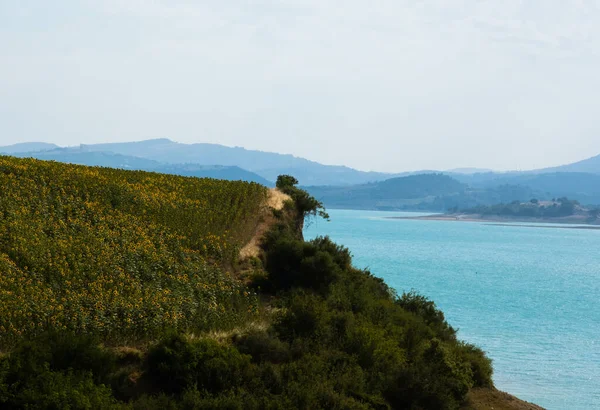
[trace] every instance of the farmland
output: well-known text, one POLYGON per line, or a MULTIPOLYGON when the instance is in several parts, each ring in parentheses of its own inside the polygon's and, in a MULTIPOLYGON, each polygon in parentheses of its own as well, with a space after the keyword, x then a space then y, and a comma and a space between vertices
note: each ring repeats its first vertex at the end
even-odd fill
POLYGON ((151 337, 167 327, 189 330, 199 330, 233 325, 256 310, 256 297, 227 272, 239 249, 250 238, 268 191, 258 184, 182 177, 142 172, 87 167, 0 156, 0 344, 10 345, 24 335, 34 335, 50 328, 98 334, 109 340, 133 340, 151 337))

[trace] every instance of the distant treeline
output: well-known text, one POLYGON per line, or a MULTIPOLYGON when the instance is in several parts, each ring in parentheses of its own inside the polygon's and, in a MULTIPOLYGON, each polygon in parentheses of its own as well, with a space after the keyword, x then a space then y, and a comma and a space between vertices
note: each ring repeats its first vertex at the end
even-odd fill
POLYGON ((600 209, 596 208, 592 209, 583 208, 578 201, 562 197, 551 201, 541 202, 537 199, 532 199, 528 202, 513 201, 507 204, 503 203, 492 205, 480 205, 473 207, 462 209, 454 207, 449 210, 450 213, 475 214, 486 216, 528 217, 539 218, 550 218, 567 217, 577 214, 586 215, 592 219, 597 219, 600 209))

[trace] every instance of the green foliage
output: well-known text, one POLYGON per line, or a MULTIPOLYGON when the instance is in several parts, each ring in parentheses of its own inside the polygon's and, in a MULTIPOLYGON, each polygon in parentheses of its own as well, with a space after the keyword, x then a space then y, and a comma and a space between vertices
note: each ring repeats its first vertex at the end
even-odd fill
POLYGON ((33 340, 25 341, 16 349, 12 352, 8 359, 11 371, 8 381, 19 381, 26 380, 34 375, 42 373, 47 369, 51 371, 64 371, 71 370, 77 372, 88 372, 94 376, 96 382, 106 382, 110 373, 114 371, 116 364, 116 357, 100 346, 99 341, 91 335, 76 335, 65 332, 52 332, 43 334, 33 340))
POLYGON ((266 245, 268 249, 266 261, 266 268, 269 273, 270 284, 277 289, 288 289, 294 287, 306 287, 321 291, 325 291, 330 284, 334 282, 339 275, 340 267, 332 255, 326 248, 331 242, 327 240, 323 242, 319 240, 308 242, 302 242, 285 235, 266 245))
POLYGON ((464 400, 469 388, 473 385, 471 369, 468 362, 460 360, 447 345, 434 338, 428 342, 426 347, 410 366, 402 370, 397 378, 383 394, 394 408, 454 409, 458 409, 464 400))
POLYGON ((298 221, 302 223, 307 216, 311 216, 315 217, 318 216, 329 221, 329 216, 324 209, 323 204, 305 191, 297 187, 298 180, 292 176, 286 175, 281 175, 277 177, 276 187, 287 194, 292 198, 299 215, 298 221))
POLYGON ((113 396, 109 387, 103 384, 108 381, 111 373, 115 368, 115 358, 110 352, 99 346, 95 340, 88 336, 79 336, 68 334, 53 334, 44 335, 31 341, 25 342, 5 358, 0 360, 0 404, 8 408, 49 409, 102 409, 121 408, 113 396))
POLYGON ((34 376, 25 384, 12 386, 8 395, 0 399, 0 404, 11 409, 71 409, 75 410, 102 409, 117 409, 125 407, 114 399, 109 388, 103 385, 94 384, 91 374, 75 374, 71 372, 57 372, 47 371, 34 376))
POLYGON ((473 345, 466 343, 460 343, 455 348, 458 355, 459 355, 471 364, 472 378, 475 387, 493 387, 492 378, 492 360, 485 356, 485 355, 481 349, 473 345))
POLYGON ((434 302, 429 300, 423 296, 413 292, 405 293, 395 302, 405 310, 413 313, 423 319, 426 325, 434 329, 437 335, 445 340, 452 340, 455 336, 455 331, 446 321, 443 312, 437 309, 434 302))
POLYGON ((300 182, 294 177, 289 175, 280 175, 277 177, 276 186, 277 188, 283 190, 287 189, 296 185, 300 182))
POLYGON ((275 336, 263 331, 254 331, 238 338, 235 342, 237 349, 242 353, 251 356, 252 360, 259 363, 268 362, 278 364, 288 362, 291 358, 291 353, 289 344, 275 336))
POLYGON ((194 387, 216 393, 241 385, 250 373, 250 356, 241 354, 237 349, 227 346, 223 346, 213 340, 205 339, 190 341, 181 335, 173 335, 160 343, 149 352, 147 376, 157 389, 172 394, 180 393, 186 389, 194 387))
MULTIPOLYGON (((126 239, 132 230, 155 245, 153 252, 164 252, 170 264, 148 264, 151 255, 141 251, 135 259, 127 250, 128 245, 117 238, 107 254, 117 261, 101 261, 82 245, 84 239, 95 240, 90 228, 75 229, 66 218, 72 240, 59 230, 47 231, 58 241, 67 261, 61 270, 40 269, 51 261, 37 254, 51 239, 38 237, 41 244, 28 251, 22 249, 3 260, 0 298, 20 313, 3 318, 16 336, 31 312, 55 332, 26 340, 14 340, 17 345, 7 357, 0 358, 0 405, 8 408, 139 409, 363 409, 458 409, 471 386, 492 386, 492 364, 478 348, 461 342, 433 302, 413 292, 398 297, 382 280, 352 266, 350 252, 324 236, 305 243, 294 221, 282 217, 265 238, 263 263, 253 261, 252 268, 268 272, 259 283, 271 302, 268 327, 257 330, 240 330, 216 339, 183 335, 182 329, 198 329, 213 317, 220 328, 229 327, 234 319, 242 322, 253 307, 244 287, 208 261, 211 257, 194 251, 201 238, 188 238, 184 232, 191 228, 162 222, 150 231, 133 223, 139 215, 120 226, 116 217, 139 192, 121 189, 124 183, 109 185, 105 189, 107 212, 92 212, 96 229, 119 226, 126 239), (140 294, 157 303, 146 306, 163 314, 148 323, 144 317, 134 317, 136 325, 159 337, 146 354, 134 349, 113 351, 100 345, 94 335, 105 340, 128 326, 128 305, 135 303, 129 285, 146 289, 140 294), (71 293, 101 274, 114 281, 92 289, 101 306, 91 303, 91 295, 77 300, 71 293), (91 312, 109 312, 109 331, 88 322, 70 322, 71 314, 80 320, 86 308, 91 312), (51 309, 51 302, 61 306, 62 316, 43 316, 34 309, 51 309), (70 254, 81 251, 97 262, 86 264, 70 254), (167 324, 177 329, 167 334, 167 324), (110 269, 122 269, 117 276, 110 269)), ((319 211, 319 204, 296 186, 293 177, 282 177, 278 187, 293 195, 300 216, 319 211)), ((50 206, 27 206, 51 214, 59 208, 55 202, 50 206)), ((11 168, 13 172, 26 172, 33 163, 11 168)), ((82 187, 78 194, 92 195, 94 188, 82 187)), ((87 179, 77 167, 67 170, 87 179)))

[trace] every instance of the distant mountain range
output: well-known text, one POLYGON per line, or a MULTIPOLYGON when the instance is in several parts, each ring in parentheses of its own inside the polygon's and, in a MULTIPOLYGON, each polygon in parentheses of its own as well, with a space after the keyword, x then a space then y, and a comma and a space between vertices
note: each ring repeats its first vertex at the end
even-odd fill
POLYGON ((554 198, 565 197, 577 200, 583 204, 600 204, 600 175, 583 173, 555 173, 547 174, 500 176, 482 181, 478 181, 472 176, 459 179, 439 173, 406 176, 373 183, 348 186, 313 186, 305 187, 309 192, 328 207, 335 208, 392 210, 416 210, 443 211, 456 207, 463 209, 480 205, 494 205, 500 203, 509 203, 516 200, 525 201, 535 198, 541 200, 549 200, 554 198))
POLYGON ((195 163, 205 165, 213 165, 236 166, 255 173, 270 181, 275 181, 278 175, 285 174, 292 174, 304 185, 347 185, 382 180, 405 174, 395 174, 359 171, 348 167, 325 165, 312 161, 290 155, 244 149, 240 147, 227 147, 222 145, 205 143, 183 144, 166 139, 156 139, 138 142, 80 145, 80 151, 98 151, 109 152, 140 157, 167 163, 195 163))
POLYGON ((293 174, 307 189, 327 206, 335 207, 379 209, 429 209, 441 210, 456 206, 462 207, 516 200, 543 199, 566 196, 586 204, 600 204, 600 155, 571 164, 525 172, 498 172, 477 168, 458 168, 448 171, 425 171, 398 173, 366 172, 344 166, 326 165, 295 156, 206 143, 184 144, 165 139, 155 139, 137 142, 94 144, 63 148, 47 143, 23 143, 0 148, 0 152, 12 155, 79 164, 143 170, 188 176, 246 180, 272 186, 278 175, 293 174))
POLYGON ((47 151, 52 149, 61 148, 54 144, 45 143, 41 142, 27 142, 25 143, 19 143, 12 145, 8 146, 0 147, 0 152, 2 153, 9 154, 29 152, 47 151))
POLYGON ((534 172, 543 173, 569 172, 588 173, 600 174, 600 155, 598 155, 593 157, 580 161, 570 164, 554 167, 542 169, 534 172))

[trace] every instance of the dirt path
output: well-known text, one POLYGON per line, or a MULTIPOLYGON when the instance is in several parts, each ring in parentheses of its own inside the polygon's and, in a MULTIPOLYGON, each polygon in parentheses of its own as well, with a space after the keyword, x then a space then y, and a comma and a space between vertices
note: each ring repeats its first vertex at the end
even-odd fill
POLYGON ((283 209, 284 202, 291 199, 288 195, 280 191, 276 188, 269 189, 266 205, 263 209, 259 224, 256 227, 253 237, 241 250, 239 255, 241 259, 258 256, 260 251, 260 241, 264 235, 275 221, 275 218, 272 214, 272 209, 279 210, 283 209))

